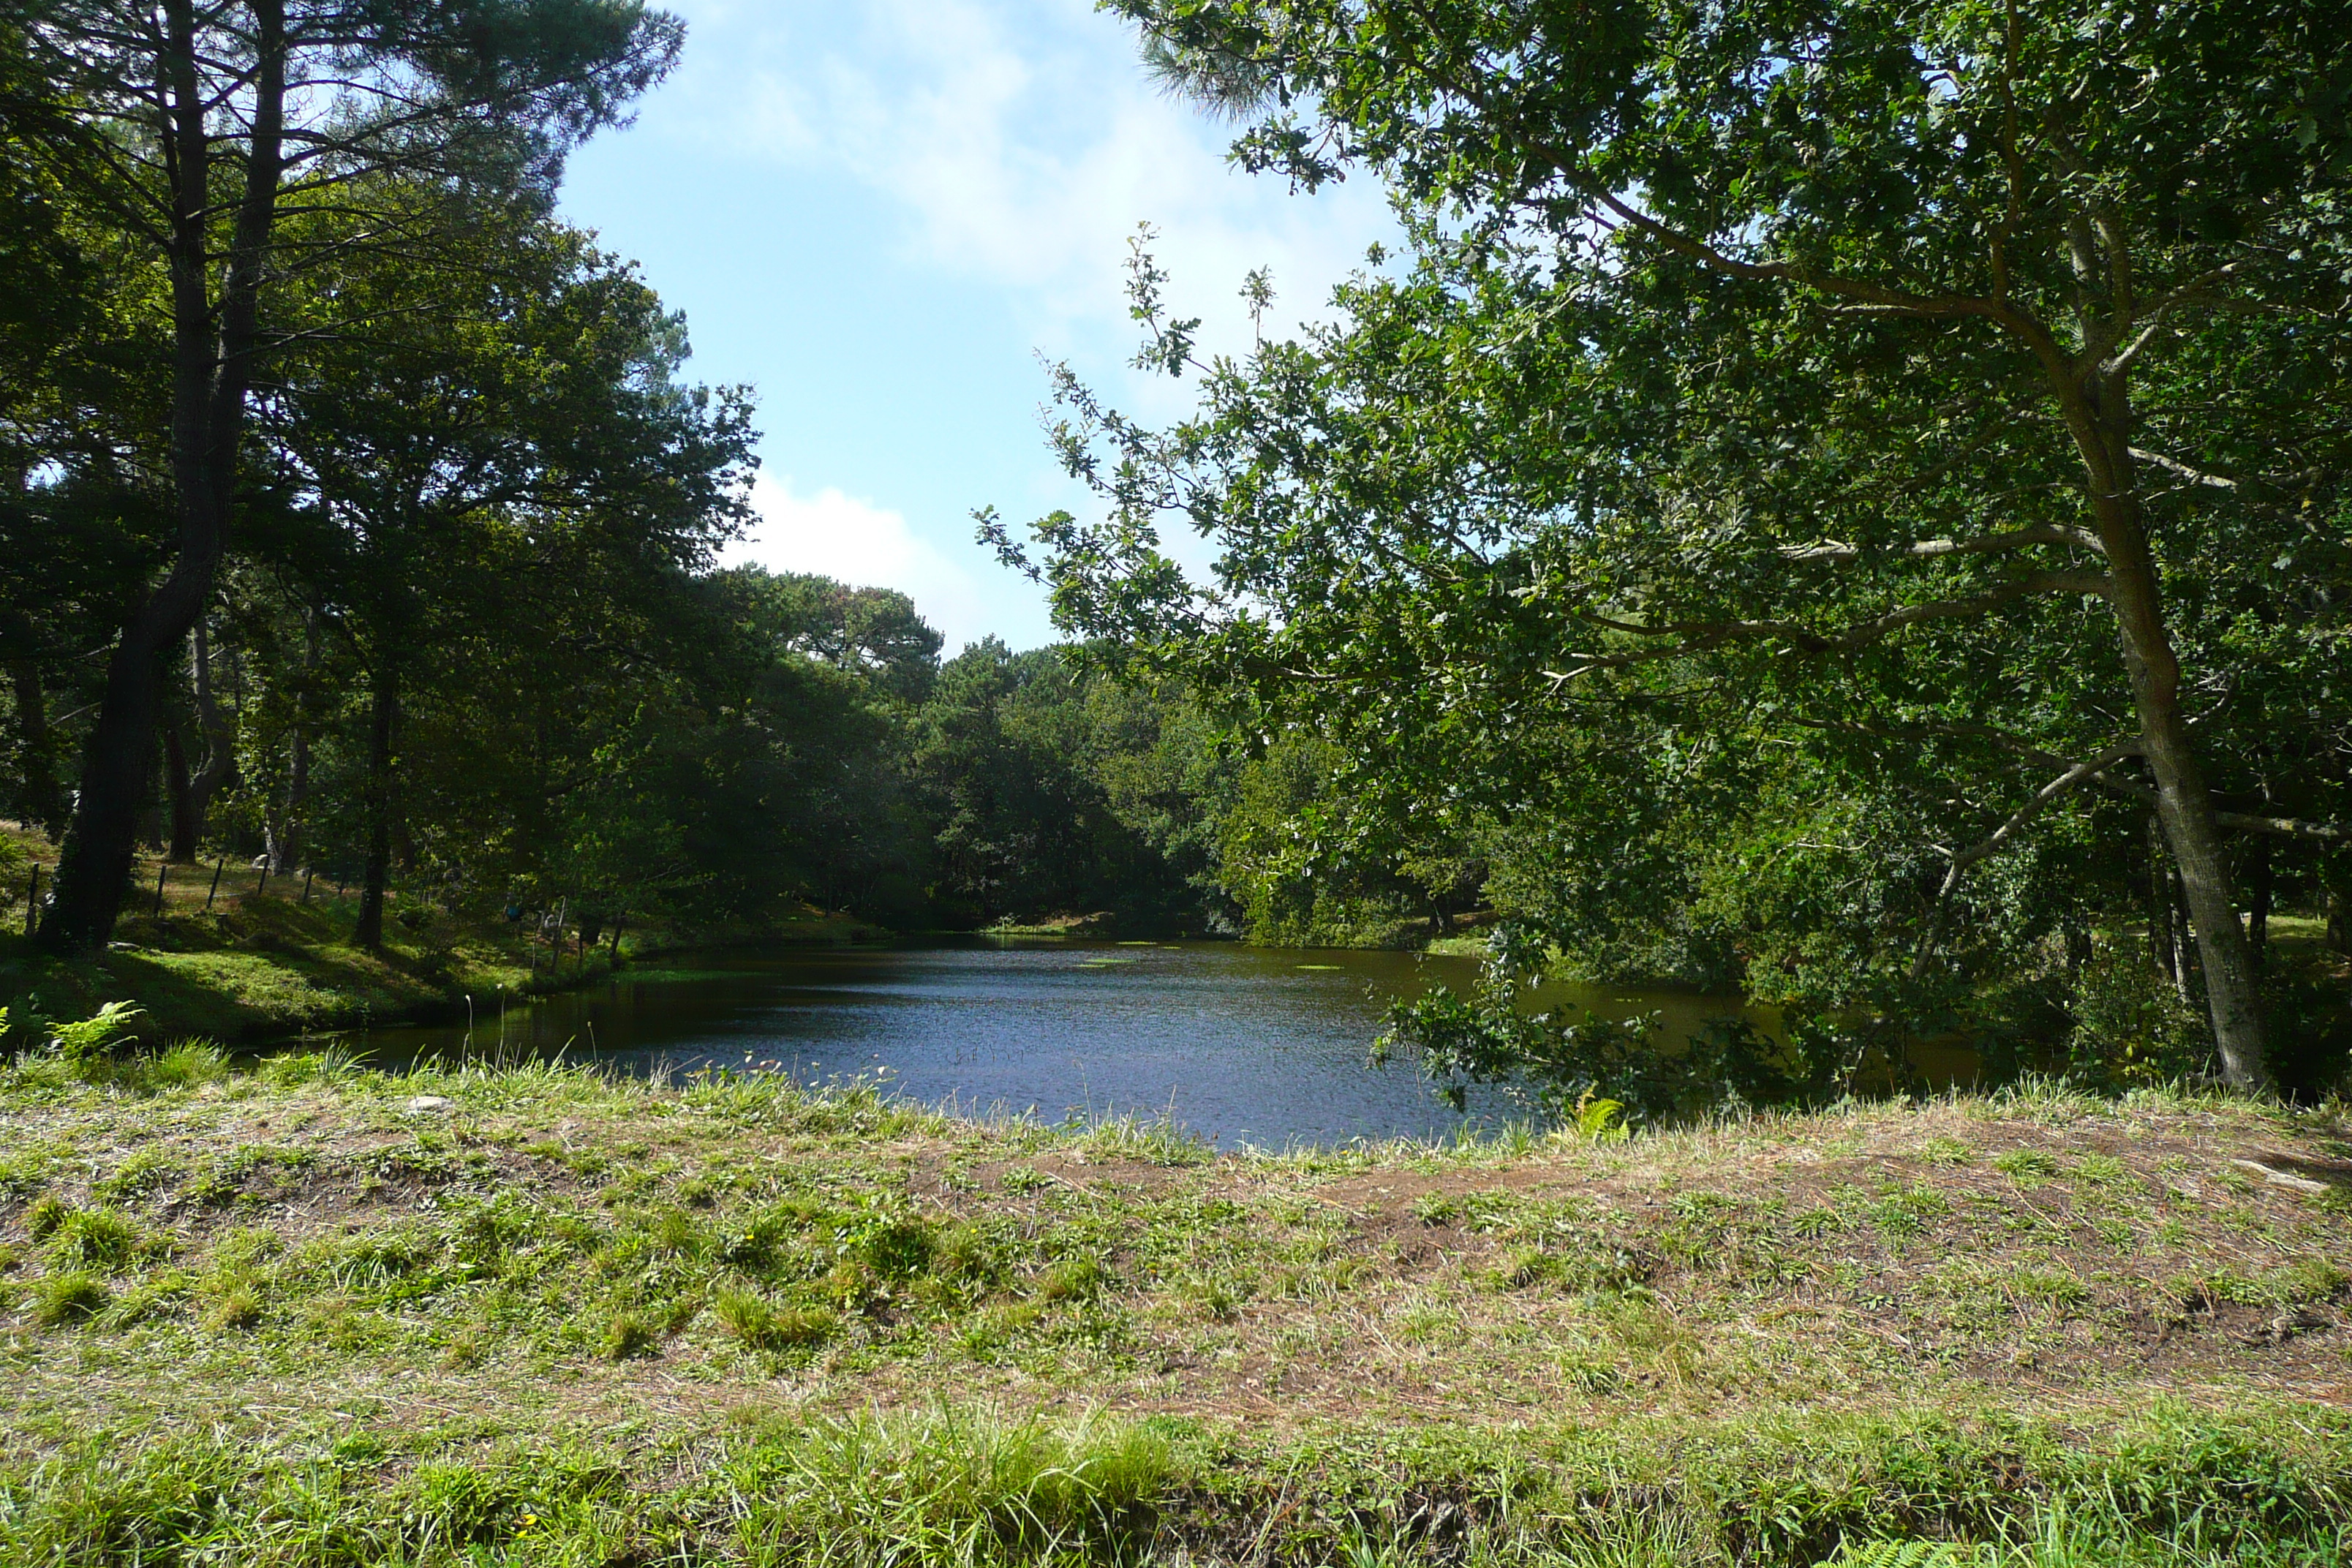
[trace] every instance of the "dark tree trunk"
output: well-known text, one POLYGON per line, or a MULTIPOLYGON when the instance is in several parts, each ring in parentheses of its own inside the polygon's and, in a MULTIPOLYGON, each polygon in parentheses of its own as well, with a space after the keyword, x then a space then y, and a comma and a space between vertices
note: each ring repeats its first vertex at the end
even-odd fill
POLYGON ((37 826, 54 842, 63 833, 68 816, 65 797, 56 773, 54 738, 47 721, 47 696, 37 659, 27 656, 9 658, 8 669, 17 723, 18 765, 22 787, 16 808, 22 819, 37 826))
POLYGON ((368 829, 366 859, 355 940, 362 948, 380 949, 383 944, 384 904, 391 858, 391 832, 394 805, 394 734, 397 719, 397 677, 387 668, 378 671, 373 683, 368 773, 368 829))
POLYGON ((162 153, 173 173, 167 258, 172 304, 173 358, 170 449, 179 539, 170 574, 125 625, 113 650, 95 723, 84 750, 79 796, 57 870, 54 899, 37 940, 42 950, 76 955, 101 950, 113 931, 131 873, 139 821, 150 785, 158 721, 158 664, 182 643, 206 603, 227 541, 235 475, 257 339, 258 297, 281 177, 287 47, 281 0, 254 0, 256 59, 248 110, 251 128, 217 305, 210 285, 216 211, 209 176, 221 153, 214 143, 197 65, 196 23, 192 0, 164 0, 162 153))
POLYGON ((2267 957, 2267 922, 2273 908, 2274 879, 2272 843, 2266 835, 2257 834, 2250 836, 2248 879, 2250 907, 2247 932, 2256 974, 2265 971, 2267 957))
POLYGON ((221 793, 237 782, 236 727, 233 719, 223 710, 213 687, 208 633, 205 618, 200 616, 193 631, 193 693, 194 716, 205 747, 203 763, 189 783, 188 797, 198 838, 208 826, 210 806, 221 793))
POLYGON ((170 713, 163 725, 165 792, 168 809, 168 842, 165 858, 172 862, 192 863, 195 860, 201 830, 201 816, 195 802, 183 731, 178 713, 170 713))
POLYGON ((310 763, 309 731, 298 722, 290 737, 288 783, 282 797, 273 806, 270 821, 266 826, 268 858, 273 875, 289 875, 300 862, 303 814, 307 800, 310 763))
POLYGON ((2151 957, 2160 977, 2178 987, 2181 981, 2178 950, 2174 938, 2175 913, 2171 889, 2171 870, 2159 820, 2152 815, 2147 822, 2147 919, 2151 957))

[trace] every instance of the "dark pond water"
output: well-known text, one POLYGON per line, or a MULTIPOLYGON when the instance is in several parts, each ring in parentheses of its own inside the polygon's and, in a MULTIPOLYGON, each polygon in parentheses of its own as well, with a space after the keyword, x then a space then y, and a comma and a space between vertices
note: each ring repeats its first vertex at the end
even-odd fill
MULTIPOLYGON (((919 1100, 980 1113, 1029 1113, 1049 1121, 1116 1116, 1165 1117, 1219 1144, 1276 1147, 1392 1137, 1443 1138, 1465 1127, 1405 1058, 1374 1068, 1366 1060, 1385 1001, 1441 981, 1463 989, 1475 982, 1477 959, 1389 952, 1267 949, 1217 942, 1150 944, 1005 939, 926 947, 796 949, 707 955, 628 971, 615 983, 527 1005, 477 996, 475 1026, 378 1028, 352 1042, 379 1064, 495 1054, 603 1061, 630 1074, 719 1068, 787 1072, 807 1082, 867 1077, 919 1100)), ((1670 1040, 1737 1006, 1722 999, 1614 991, 1577 991, 1574 1001, 1620 1017, 1661 1008, 1670 1040)), ((1474 1098, 1466 1122, 1485 1126, 1525 1113, 1498 1089, 1474 1098)))

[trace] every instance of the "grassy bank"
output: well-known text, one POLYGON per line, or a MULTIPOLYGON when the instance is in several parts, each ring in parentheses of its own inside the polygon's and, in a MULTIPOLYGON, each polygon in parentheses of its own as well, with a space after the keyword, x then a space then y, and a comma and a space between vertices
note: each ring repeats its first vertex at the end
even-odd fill
POLYGON ((853 1090, 811 1095, 769 1079, 621 1084, 567 1068, 383 1077, 303 1057, 235 1074, 190 1052, 98 1085, 53 1058, 20 1064, 0 1086, 0 1321, 5 1321, 0 1562, 932 1563, 1125 1561, 1299 1563, 2335 1562, 2352 1541, 2352 1135, 2339 1117, 2175 1097, 2103 1102, 2052 1092, 1843 1110, 1608 1142, 1552 1139, 1219 1157, 1158 1127, 961 1122, 853 1090))
POLYGON ((460 1012, 465 998, 544 993, 608 974, 615 966, 680 947, 745 940, 838 942, 877 933, 871 923, 811 910, 760 930, 625 928, 621 939, 580 949, 574 930, 555 944, 537 937, 532 923, 407 897, 395 897, 383 948, 365 950, 352 941, 359 911, 357 891, 314 879, 267 878, 248 865, 167 865, 152 856, 141 858, 114 943, 94 962, 62 963, 31 953, 23 935, 31 866, 38 866, 44 884, 53 873, 55 848, 36 836, 0 825, 13 860, 0 928, 0 1005, 58 1018, 84 1016, 104 1002, 128 998, 144 1009, 140 1027, 158 1041, 196 1036, 229 1043, 460 1012))

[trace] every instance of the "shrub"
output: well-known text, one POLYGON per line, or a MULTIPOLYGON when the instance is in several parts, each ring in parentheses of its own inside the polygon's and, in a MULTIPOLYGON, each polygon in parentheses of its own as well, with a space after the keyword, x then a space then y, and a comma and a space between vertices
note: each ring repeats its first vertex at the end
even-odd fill
POLYGON ((2213 1045, 2208 1022, 2158 970, 2146 942, 2128 939, 2106 945, 2083 971, 2077 982, 2071 1013, 2074 1023, 2065 1044, 2069 1073, 2100 1087, 2121 1089, 2203 1076, 2212 1068, 2213 1045))

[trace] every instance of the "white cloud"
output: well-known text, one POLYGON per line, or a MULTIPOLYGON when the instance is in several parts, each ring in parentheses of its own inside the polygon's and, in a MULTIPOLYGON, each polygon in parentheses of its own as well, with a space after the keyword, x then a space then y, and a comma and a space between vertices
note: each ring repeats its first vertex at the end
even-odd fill
POLYGON ((908 595, 924 618, 944 634, 949 656, 992 630, 1005 633, 1005 603, 1012 583, 992 581, 1005 574, 974 544, 961 561, 915 533, 904 515, 827 486, 807 496, 795 492, 790 479, 777 479, 762 473, 754 479, 751 499, 760 520, 748 535, 729 547, 721 559, 726 565, 757 564, 771 571, 827 575, 850 585, 892 587, 908 595))
MULTIPOLYGON (((1163 95, 1143 74, 1130 30, 1085 0, 862 0, 857 5, 777 5, 772 0, 668 0, 688 14, 693 36, 677 77, 648 109, 646 127, 699 171, 724 169, 731 200, 757 202, 814 190, 809 221, 821 225, 837 186, 859 193, 860 219, 877 213, 893 270, 951 281, 969 308, 1000 311, 1024 342, 1072 366, 1105 399, 1143 422, 1163 425, 1194 407, 1190 385, 1130 367, 1139 335, 1124 293, 1129 242, 1139 222, 1153 225, 1171 316, 1201 318, 1202 354, 1245 352, 1252 329, 1238 292, 1247 271, 1270 268, 1278 297, 1265 331, 1278 337, 1326 314, 1330 289, 1361 265, 1367 246, 1397 238, 1377 180, 1357 179, 1308 198, 1225 163, 1233 129, 1163 95)), ((799 448, 782 463, 805 489, 763 480, 754 497, 768 522, 737 557, 903 589, 956 646, 988 628, 1024 647, 1051 637, 1039 595, 973 547, 960 507, 908 516, 856 497, 882 492, 897 501, 941 488, 911 481, 904 453, 799 448)), ((1092 510, 1036 438, 1025 487, 993 479, 973 499, 997 499, 1016 522, 1057 507, 1092 510)), ((1037 368, 994 360, 945 367, 982 395, 1034 405, 1049 389, 1037 368)), ((873 400, 877 367, 793 363, 774 372, 873 400)), ((1209 549, 1180 525, 1162 542, 1191 571, 1202 569, 1209 549)), ((876 400, 876 429, 889 424, 885 400, 876 400)), ((872 243, 862 221, 850 243, 872 243)))
MULTIPOLYGON (((754 68, 713 38, 711 90, 694 93, 705 138, 782 163, 843 172, 893 201, 907 220, 901 244, 928 267, 1007 288, 1042 348, 1113 375, 1134 346, 1123 293, 1128 243, 1139 222, 1153 224, 1174 314, 1204 318, 1204 345, 1227 352, 1245 347, 1250 329, 1237 292, 1245 271, 1270 265, 1280 294, 1270 331, 1321 316, 1330 288, 1361 263, 1366 246, 1395 233, 1376 181, 1362 180, 1300 197, 1277 180, 1241 174, 1224 162, 1231 129, 1162 94, 1142 74, 1129 29, 1077 0, 870 0, 838 13, 830 35, 768 33, 754 68)), ((745 18, 724 9, 710 17, 719 31, 745 18)))

